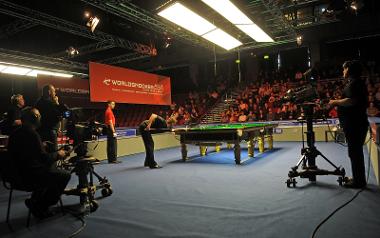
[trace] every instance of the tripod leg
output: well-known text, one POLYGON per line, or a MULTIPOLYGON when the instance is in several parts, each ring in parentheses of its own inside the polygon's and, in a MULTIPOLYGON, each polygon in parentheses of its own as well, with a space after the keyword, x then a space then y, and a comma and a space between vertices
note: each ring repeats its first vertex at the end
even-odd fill
POLYGON ((94 174, 100 182, 107 182, 107 179, 104 177, 102 177, 92 169, 93 176, 94 174))
POLYGON ((306 159, 305 161, 306 156, 304 155, 302 155, 302 156, 295 167, 298 169, 299 165, 303 162, 305 163, 306 159))
POLYGON ((331 165, 336 169, 339 170, 339 168, 334 164, 325 156, 320 152, 318 150, 318 154, 322 157, 331 165))

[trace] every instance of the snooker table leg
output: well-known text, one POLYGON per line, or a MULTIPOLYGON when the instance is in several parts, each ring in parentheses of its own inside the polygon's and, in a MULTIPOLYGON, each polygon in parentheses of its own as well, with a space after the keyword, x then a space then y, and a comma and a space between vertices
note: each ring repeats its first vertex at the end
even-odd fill
POLYGON ((262 153, 264 152, 264 135, 260 135, 258 138, 258 142, 259 152, 262 153))
POLYGON ((239 142, 238 142, 236 143, 235 144, 234 148, 235 162, 236 164, 240 164, 241 160, 241 148, 239 142))
POLYGON ((183 161, 185 162, 187 158, 187 147, 185 143, 181 143, 181 149, 182 157, 182 161, 183 161))
POLYGON ((216 145, 215 147, 215 151, 218 152, 220 152, 221 148, 221 146, 220 145, 216 145))
POLYGON ((254 157, 254 150, 255 142, 253 138, 249 138, 248 143, 247 141, 248 151, 248 156, 250 157, 254 157))
POLYGON ((273 134, 270 134, 268 137, 268 147, 271 151, 273 148, 273 134))
POLYGON ((200 155, 203 156, 205 156, 207 151, 207 146, 201 145, 199 147, 200 151, 200 155))

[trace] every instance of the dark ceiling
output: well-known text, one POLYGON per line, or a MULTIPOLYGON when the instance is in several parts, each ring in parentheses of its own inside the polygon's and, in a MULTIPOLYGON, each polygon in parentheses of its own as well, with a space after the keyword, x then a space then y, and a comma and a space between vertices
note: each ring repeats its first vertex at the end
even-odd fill
MULTIPOLYGON (((0 0, 0 61, 10 62, 87 73, 87 61, 93 61, 150 71, 159 67, 173 67, 193 61, 212 59, 214 54, 214 45, 168 22, 157 15, 158 10, 171 1, 165 0, 37 0, 30 1, 19 0, 0 0), (84 16, 84 11, 88 11, 102 20, 92 34, 85 25, 87 20, 84 16), (65 50, 71 46, 79 50, 79 55, 69 58, 65 50), (169 36, 171 45, 167 49, 164 46, 169 36), (152 56, 153 49, 157 50, 158 56, 152 56)), ((181 2, 196 11, 240 40, 245 44, 238 49, 243 53, 265 48, 266 50, 277 47, 296 47, 295 40, 296 35, 303 35, 305 40, 316 42, 349 37, 357 37, 380 33, 379 20, 379 0, 361 0, 363 7, 356 12, 349 8, 350 0, 236 0, 232 1, 275 39, 275 44, 256 43, 205 5, 199 0, 186 0, 181 2)), ((215 46, 215 53, 221 58, 237 53, 227 52, 215 46)))

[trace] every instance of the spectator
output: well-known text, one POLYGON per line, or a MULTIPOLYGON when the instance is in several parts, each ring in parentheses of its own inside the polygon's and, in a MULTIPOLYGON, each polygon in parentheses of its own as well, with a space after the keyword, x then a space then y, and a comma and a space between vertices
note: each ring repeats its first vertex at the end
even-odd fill
POLYGON ((241 122, 246 122, 247 121, 247 117, 242 110, 241 112, 240 110, 240 116, 239 114, 238 121, 241 122))
POLYGON ((373 117, 375 117, 379 115, 379 111, 377 107, 376 108, 374 104, 372 101, 369 105, 369 106, 367 110, 367 112, 368 116, 373 117))

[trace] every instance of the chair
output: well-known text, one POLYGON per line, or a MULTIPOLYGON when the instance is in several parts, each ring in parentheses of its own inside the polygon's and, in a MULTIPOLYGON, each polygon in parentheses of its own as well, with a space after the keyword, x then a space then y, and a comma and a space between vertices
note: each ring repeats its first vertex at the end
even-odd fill
MULTIPOLYGON (((22 180, 18 173, 17 169, 15 168, 7 151, 0 151, 0 174, 4 187, 9 190, 9 194, 7 210, 6 217, 6 222, 11 230, 13 230, 10 221, 10 216, 12 197, 14 190, 24 191, 30 193, 36 190, 36 187, 30 185, 26 185, 22 180)), ((29 227, 31 214, 31 210, 28 208, 28 213, 26 226, 29 227)), ((60 200, 60 206, 63 213, 63 206, 61 198, 60 200)))
MULTIPOLYGON (((6 222, 11 230, 12 230, 12 228, 10 222, 10 214, 13 191, 14 190, 16 190, 28 192, 32 192, 35 188, 24 186, 18 174, 18 173, 11 162, 9 155, 7 151, 1 151, 0 156, 0 173, 3 184, 5 188, 9 190, 9 196, 6 217, 6 222)), ((31 212, 29 209, 28 214, 27 223, 27 227, 29 227, 30 221, 31 212)))

